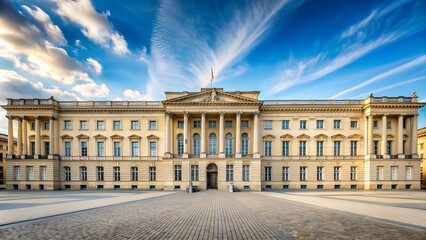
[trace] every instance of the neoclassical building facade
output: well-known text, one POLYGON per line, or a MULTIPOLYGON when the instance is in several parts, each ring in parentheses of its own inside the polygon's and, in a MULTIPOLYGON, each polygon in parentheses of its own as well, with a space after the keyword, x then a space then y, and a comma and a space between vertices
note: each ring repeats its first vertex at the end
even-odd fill
POLYGON ((257 190, 280 189, 420 189, 420 161, 417 151, 417 125, 418 109, 425 105, 418 102, 415 94, 410 97, 369 97, 363 100, 258 100, 259 91, 242 91, 228 92, 220 88, 202 88, 200 92, 167 92, 165 101, 58 101, 53 98, 47 99, 7 99, 7 105, 2 106, 7 112, 9 136, 13 143, 14 121, 17 128, 17 145, 9 144, 7 159, 7 189, 142 189, 185 190, 191 183, 201 189, 226 189, 231 184, 240 189, 257 190))

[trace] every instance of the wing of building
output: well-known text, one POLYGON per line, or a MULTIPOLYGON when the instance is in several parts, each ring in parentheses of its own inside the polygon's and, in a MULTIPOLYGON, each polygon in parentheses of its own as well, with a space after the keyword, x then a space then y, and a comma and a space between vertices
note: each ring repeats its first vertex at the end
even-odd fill
POLYGON ((7 112, 9 127, 9 138, 13 139, 15 120, 18 130, 16 153, 13 145, 9 144, 7 159, 7 189, 161 189, 168 190, 188 188, 190 183, 202 189, 214 188, 225 189, 232 183, 236 188, 254 190, 275 189, 420 189, 420 160, 417 150, 417 123, 418 111, 424 104, 418 102, 415 94, 410 97, 369 97, 363 100, 258 100, 259 91, 227 92, 220 88, 202 88, 200 92, 167 92, 165 101, 58 101, 54 99, 7 99, 7 105, 2 106, 7 112))

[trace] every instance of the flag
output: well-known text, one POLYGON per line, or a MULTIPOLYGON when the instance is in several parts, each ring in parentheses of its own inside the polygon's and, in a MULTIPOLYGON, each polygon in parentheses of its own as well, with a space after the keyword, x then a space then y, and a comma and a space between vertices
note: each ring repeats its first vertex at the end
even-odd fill
POLYGON ((212 68, 211 69, 211 80, 215 79, 214 78, 214 74, 212 68))

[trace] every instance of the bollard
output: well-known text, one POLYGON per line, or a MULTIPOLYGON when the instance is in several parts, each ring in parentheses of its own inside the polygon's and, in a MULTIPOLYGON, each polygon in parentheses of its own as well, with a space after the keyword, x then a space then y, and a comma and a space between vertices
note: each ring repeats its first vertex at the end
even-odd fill
POLYGON ((192 189, 193 191, 192 186, 192 182, 189 183, 189 188, 188 192, 191 193, 192 193, 192 189))
POLYGON ((233 185, 231 182, 229 185, 229 192, 233 192, 233 185))

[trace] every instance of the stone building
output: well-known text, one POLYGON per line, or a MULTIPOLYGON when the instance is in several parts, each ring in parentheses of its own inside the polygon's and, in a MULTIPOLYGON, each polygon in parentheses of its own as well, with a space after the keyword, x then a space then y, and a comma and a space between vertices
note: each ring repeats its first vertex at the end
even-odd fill
MULTIPOLYGON (((8 136, 4 134, 0 134, 0 189, 4 189, 5 188, 6 180, 6 158, 8 150, 8 136)), ((14 146, 16 146, 16 139, 14 139, 14 146)), ((16 152, 13 153, 16 154, 16 152)))
POLYGON ((167 92, 165 101, 58 101, 54 99, 7 99, 6 111, 9 123, 9 139, 13 138, 13 121, 17 122, 17 152, 13 155, 13 145, 9 145, 7 167, 7 189, 14 189, 186 189, 191 182, 202 189, 214 188, 225 189, 231 184, 240 189, 260 190, 277 189, 420 189, 420 159, 417 153, 417 125, 418 111, 424 104, 418 102, 415 94, 410 97, 369 97, 363 100, 258 100, 259 91, 244 91, 227 92, 220 88, 202 88, 200 92, 167 92))
POLYGON ((417 131, 418 139, 418 151, 421 162, 421 176, 422 180, 421 181, 421 186, 422 188, 426 188, 426 144, 426 128, 422 128, 417 131))

